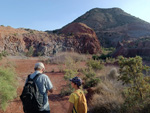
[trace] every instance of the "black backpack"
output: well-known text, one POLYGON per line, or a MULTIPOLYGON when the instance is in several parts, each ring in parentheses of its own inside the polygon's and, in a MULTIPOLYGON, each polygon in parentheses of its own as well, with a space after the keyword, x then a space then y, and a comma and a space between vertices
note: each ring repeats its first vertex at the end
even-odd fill
POLYGON ((29 74, 28 76, 28 80, 25 85, 21 95, 20 98, 22 102, 23 106, 24 113, 25 112, 32 112, 32 113, 40 110, 43 106, 43 95, 41 94, 40 93, 35 81, 36 81, 38 77, 41 73, 37 74, 33 79, 31 79, 29 74))

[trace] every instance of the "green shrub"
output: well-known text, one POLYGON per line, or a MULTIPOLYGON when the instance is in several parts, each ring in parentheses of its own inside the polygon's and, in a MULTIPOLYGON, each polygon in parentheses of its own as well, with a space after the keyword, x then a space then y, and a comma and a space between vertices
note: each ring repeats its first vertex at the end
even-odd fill
POLYGON ((66 69, 63 71, 65 72, 64 79, 65 79, 67 83, 65 84, 67 84, 64 90, 64 88, 62 89, 61 90, 60 95, 62 96, 66 96, 71 94, 73 90, 71 86, 71 82, 68 80, 76 76, 78 73, 76 70, 66 69))
POLYGON ((69 79, 74 77, 79 73, 75 70, 67 69, 66 68, 64 72, 65 72, 64 78, 65 80, 69 80, 69 79))
POLYGON ((73 87, 72 89, 71 84, 68 84, 65 88, 61 89, 60 95, 61 97, 70 95, 73 91, 73 87))
POLYGON ((30 57, 33 56, 34 50, 33 46, 30 46, 29 50, 28 51, 27 53, 26 51, 26 56, 30 57))
POLYGON ((0 54, 0 60, 4 57, 8 56, 8 55, 7 51, 2 51, 0 54))
POLYGON ((144 109, 143 108, 149 104, 150 104, 150 95, 149 97, 150 91, 150 78, 149 76, 145 76, 143 73, 144 70, 149 70, 149 67, 147 66, 143 66, 142 62, 142 58, 138 56, 137 56, 134 58, 125 58, 121 56, 122 57, 119 57, 120 74, 119 79, 120 80, 124 83, 122 84, 126 84, 127 86, 124 92, 125 102, 123 106, 122 107, 123 112, 139 113, 141 113, 137 111, 144 109))
POLYGON ((104 65, 103 65, 102 61, 98 60, 88 60, 87 62, 87 66, 92 67, 92 69, 99 70, 101 70, 102 69, 104 65))
POLYGON ((93 55, 92 58, 94 60, 99 60, 99 56, 97 55, 93 55))
POLYGON ((96 55, 94 55, 91 57, 95 60, 98 60, 103 59, 101 60, 106 60, 106 58, 110 58, 112 53, 115 51, 115 48, 102 48, 102 54, 100 56, 96 55))
POLYGON ((15 33, 12 35, 16 36, 19 34, 15 33))
POLYGON ((6 67, 8 68, 4 67, 0 67, 0 108, 3 110, 5 110, 7 106, 8 102, 9 101, 14 99, 17 95, 17 87, 16 89, 17 84, 16 79, 16 75, 14 69, 11 67, 6 67))
POLYGON ((37 56, 42 56, 44 54, 41 52, 37 52, 37 56))
POLYGON ((115 48, 111 47, 110 48, 106 48, 102 47, 102 53, 106 55, 111 54, 115 51, 115 48))
POLYGON ((1 53, 0 55, 0 59, 1 61, 3 57, 1 53))
POLYGON ((97 85, 100 81, 100 78, 91 78, 85 82, 84 87, 85 88, 93 87, 97 85))
POLYGON ((66 70, 65 68, 64 73, 65 71, 64 79, 66 80, 67 84, 64 90, 63 88, 60 93, 61 97, 62 96, 70 95, 71 94, 73 90, 71 86, 71 82, 68 80, 70 79, 76 76, 77 76, 78 72, 77 64, 75 62, 71 57, 68 57, 65 63, 66 70))
POLYGON ((96 75, 95 71, 90 67, 86 69, 83 69, 82 72, 84 76, 83 79, 85 82, 83 87, 86 88, 87 88, 95 86, 100 82, 100 78, 97 78, 96 75))
POLYGON ((106 54, 105 56, 105 54, 101 54, 101 57, 100 55, 99 59, 103 59, 104 61, 107 57, 111 57, 110 54, 106 54))
POLYGON ((115 63, 116 59, 111 57, 107 57, 105 62, 108 63, 113 63, 111 64, 115 63))

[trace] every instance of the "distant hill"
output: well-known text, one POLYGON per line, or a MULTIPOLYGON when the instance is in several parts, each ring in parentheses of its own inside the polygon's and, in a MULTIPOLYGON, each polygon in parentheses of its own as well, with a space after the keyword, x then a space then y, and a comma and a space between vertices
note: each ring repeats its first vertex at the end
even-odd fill
POLYGON ((140 19, 125 12, 122 9, 118 8, 100 9, 102 8, 94 8, 84 14, 73 21, 73 23, 76 22, 80 22, 85 24, 90 27, 95 31, 102 46, 107 47, 114 47, 117 45, 118 41, 129 40, 131 40, 139 38, 145 36, 150 36, 150 23, 147 22, 140 19))

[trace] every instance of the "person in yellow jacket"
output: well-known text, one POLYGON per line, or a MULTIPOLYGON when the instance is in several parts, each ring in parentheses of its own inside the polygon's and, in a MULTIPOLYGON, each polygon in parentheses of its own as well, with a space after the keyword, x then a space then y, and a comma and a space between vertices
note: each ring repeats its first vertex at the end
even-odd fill
POLYGON ((80 88, 81 84, 82 84, 82 80, 78 77, 73 77, 75 78, 70 79, 72 88, 73 88, 76 90, 72 93, 71 94, 69 98, 69 100, 70 106, 69 104, 68 112, 66 113, 78 113, 82 112, 83 113, 87 113, 87 105, 84 93, 83 92, 80 88), (84 102, 81 102, 83 105, 83 108, 81 104, 80 106, 79 104, 79 99, 81 101, 79 98, 81 97, 81 95, 83 99, 84 97, 84 102), (79 107, 82 107, 81 110, 79 107), (85 110, 82 110, 83 109, 85 110))

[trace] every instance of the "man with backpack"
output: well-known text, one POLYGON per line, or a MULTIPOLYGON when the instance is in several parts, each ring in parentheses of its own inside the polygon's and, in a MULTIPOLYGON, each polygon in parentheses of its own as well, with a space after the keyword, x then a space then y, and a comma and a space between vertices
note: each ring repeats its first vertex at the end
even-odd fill
POLYGON ((23 109, 25 113, 50 113, 50 109, 48 99, 48 90, 51 94, 53 91, 53 86, 48 76, 42 73, 45 71, 45 67, 43 63, 39 62, 37 63, 36 63, 34 68, 35 72, 30 75, 28 75, 28 79, 27 77, 26 82, 22 93, 20 97, 23 105, 23 109))
POLYGON ((87 113, 87 104, 86 99, 84 93, 80 88, 81 84, 82 84, 82 80, 78 77, 73 77, 75 78, 70 79, 72 88, 76 89, 75 90, 70 96, 69 98, 69 102, 70 104, 68 109, 68 113, 87 113))

